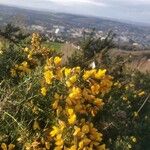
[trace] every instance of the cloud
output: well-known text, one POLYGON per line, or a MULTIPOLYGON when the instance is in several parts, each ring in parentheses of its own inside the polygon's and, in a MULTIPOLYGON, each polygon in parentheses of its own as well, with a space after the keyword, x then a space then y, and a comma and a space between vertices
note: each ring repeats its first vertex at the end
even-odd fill
MULTIPOLYGON (((106 6, 106 4, 100 1, 92 0, 43 0, 43 4, 44 2, 48 3, 51 3, 52 2, 59 5, 69 5, 67 6, 71 5, 75 5, 73 4, 80 5, 85 5, 83 6, 89 5, 102 6, 106 6)), ((40 0, 36 0, 38 1, 40 0)))

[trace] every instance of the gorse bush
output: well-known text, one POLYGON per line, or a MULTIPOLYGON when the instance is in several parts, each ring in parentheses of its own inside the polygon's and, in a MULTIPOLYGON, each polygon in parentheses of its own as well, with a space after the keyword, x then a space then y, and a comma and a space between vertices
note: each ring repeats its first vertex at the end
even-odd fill
POLYGON ((83 67, 78 64, 70 64, 66 66, 62 66, 62 57, 54 51, 46 47, 43 47, 39 34, 34 33, 31 40, 31 44, 24 48, 19 49, 19 47, 4 50, 0 56, 1 58, 0 63, 3 70, 0 74, 0 145, 2 150, 44 150, 48 149, 53 150, 101 150, 110 149, 114 150, 143 149, 141 148, 148 149, 148 141, 149 121, 148 117, 149 111, 148 107, 149 99, 148 93, 149 91, 147 82, 150 80, 149 75, 145 75, 143 79, 140 74, 132 74, 132 78, 127 72, 121 72, 121 76, 116 75, 115 78, 108 74, 112 73, 109 68, 103 69, 88 69, 85 67, 87 64, 83 67))
POLYGON ((25 39, 30 35, 26 33, 23 33, 20 28, 13 25, 13 24, 10 23, 8 24, 2 29, 0 29, 0 36, 1 36, 8 40, 9 42, 14 44, 17 45, 23 43, 21 42, 26 40, 25 39))
POLYGON ((91 34, 86 36, 86 33, 85 36, 80 42, 80 44, 81 50, 77 51, 74 52, 70 58, 68 58, 68 63, 67 65, 71 66, 75 66, 80 65, 81 68, 88 68, 90 62, 93 60, 95 61, 96 58, 100 53, 103 54, 103 55, 105 59, 103 59, 103 60, 106 66, 106 63, 109 63, 106 59, 110 58, 105 56, 104 55, 107 55, 107 51, 115 46, 113 42, 113 39, 115 35, 111 32, 109 32, 105 38, 97 37, 95 39, 95 31, 94 31, 90 33, 91 34))

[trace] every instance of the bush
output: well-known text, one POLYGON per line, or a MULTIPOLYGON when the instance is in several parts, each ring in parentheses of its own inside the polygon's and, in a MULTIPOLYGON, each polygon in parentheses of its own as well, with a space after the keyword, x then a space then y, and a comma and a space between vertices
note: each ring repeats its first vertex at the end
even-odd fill
POLYGON ((123 62, 121 66, 123 70, 118 69, 117 64, 108 59, 108 55, 103 55, 102 58, 113 64, 114 68, 108 65, 102 64, 106 61, 102 61, 99 65, 108 67, 105 69, 87 69, 86 63, 81 59, 82 55, 77 60, 78 53, 76 53, 75 59, 77 63, 70 63, 69 66, 61 66, 62 58, 55 52, 42 46, 41 40, 39 35, 34 33, 32 39, 31 44, 22 49, 15 48, 9 49, 3 52, 0 57, 2 58, 0 61, 3 72, 1 72, 0 93, 0 144, 2 150, 24 149, 29 150, 49 149, 76 150, 92 149, 96 150, 104 150, 108 148, 117 150, 140 149, 149 150, 149 125, 150 121, 148 117, 149 113, 149 84, 147 84, 150 79, 149 74, 133 73, 132 74, 123 68, 123 62), (112 71, 116 69, 116 73, 112 71), (114 78, 108 74, 110 73, 114 78), (80 61, 83 63, 78 63, 80 61))

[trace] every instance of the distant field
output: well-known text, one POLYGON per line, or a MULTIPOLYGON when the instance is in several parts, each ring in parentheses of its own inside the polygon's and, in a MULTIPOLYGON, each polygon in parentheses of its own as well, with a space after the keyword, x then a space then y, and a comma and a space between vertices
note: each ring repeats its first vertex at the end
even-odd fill
POLYGON ((60 51, 62 46, 63 46, 63 43, 55 42, 51 42, 47 43, 44 43, 44 46, 55 50, 58 51, 60 51))

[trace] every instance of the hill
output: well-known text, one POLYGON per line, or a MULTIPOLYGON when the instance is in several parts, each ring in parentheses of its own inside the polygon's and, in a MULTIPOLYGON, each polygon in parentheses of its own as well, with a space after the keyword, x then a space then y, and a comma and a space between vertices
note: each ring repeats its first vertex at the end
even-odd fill
POLYGON ((24 9, 0 5, 0 25, 3 25, 7 23, 12 22, 23 27, 23 26, 27 29, 39 30, 42 32, 49 34, 49 33, 53 33, 56 28, 60 28, 62 32, 64 37, 73 37, 77 38, 81 37, 81 33, 82 33, 84 29, 85 31, 90 32, 90 30, 94 28, 98 31, 98 35, 104 36, 108 31, 112 30, 116 35, 116 42, 121 43, 119 42, 135 43, 135 42, 140 44, 141 46, 148 47, 150 46, 150 34, 149 36, 150 30, 150 26, 142 26, 139 24, 132 24, 121 22, 115 20, 109 19, 86 16, 75 15, 71 14, 57 13, 39 11, 24 9))

